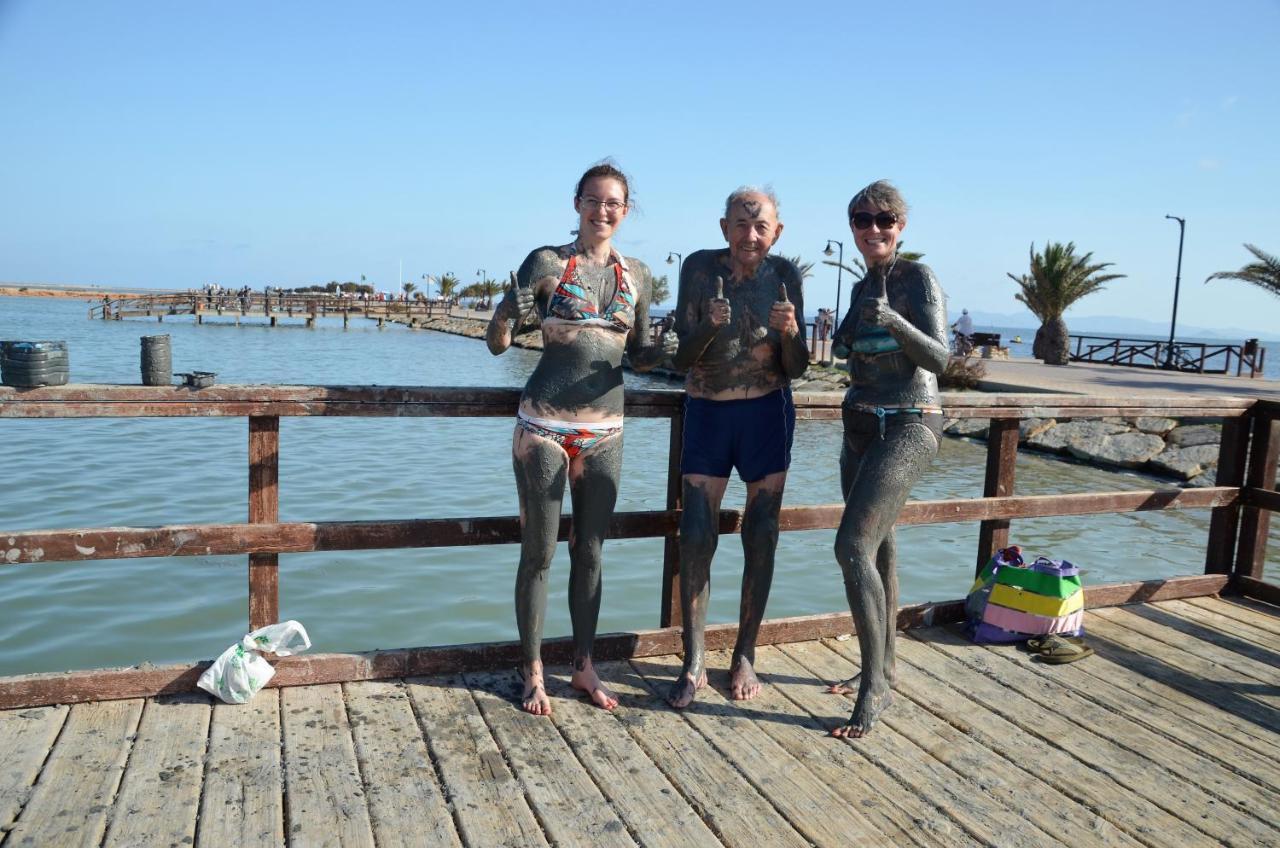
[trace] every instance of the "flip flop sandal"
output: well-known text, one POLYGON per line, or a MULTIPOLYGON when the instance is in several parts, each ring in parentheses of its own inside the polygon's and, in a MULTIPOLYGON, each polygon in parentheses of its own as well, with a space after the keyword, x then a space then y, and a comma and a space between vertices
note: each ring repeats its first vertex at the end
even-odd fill
POLYGON ((1027 640, 1025 644, 1028 650, 1038 653, 1049 646, 1050 640, 1062 640, 1075 645, 1084 645, 1084 638, 1080 636, 1062 636, 1055 634, 1050 634, 1038 637, 1033 637, 1027 640))
POLYGON ((1041 653, 1037 656, 1040 662, 1050 664, 1065 664, 1075 662, 1093 655, 1095 651, 1089 646, 1072 642, 1060 637, 1052 637, 1043 642, 1041 653))

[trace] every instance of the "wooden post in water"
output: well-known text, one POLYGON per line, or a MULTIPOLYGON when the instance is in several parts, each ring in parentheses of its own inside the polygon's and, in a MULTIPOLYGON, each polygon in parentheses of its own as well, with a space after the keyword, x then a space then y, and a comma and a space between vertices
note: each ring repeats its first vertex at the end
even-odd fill
MULTIPOLYGON (((1234 567, 1241 507, 1237 505, 1213 508, 1211 517, 1206 550, 1205 574, 1230 574, 1234 567)), ((1250 418, 1245 417, 1223 419, 1216 479, 1216 485, 1238 487, 1244 483, 1249 441, 1250 418)))
MULTIPOLYGON (((682 626, 683 614, 680 597, 680 572, 679 537, 677 532, 668 533, 664 543, 664 549, 660 627, 682 626)), ((680 466, 683 441, 684 410, 682 405, 676 408, 671 417, 669 445, 668 482, 666 506, 668 510, 682 510, 682 484, 680 466)))
MULTIPOLYGON (((1277 481, 1277 464, 1280 460, 1280 421, 1271 410, 1257 412, 1253 422, 1253 434, 1246 480, 1247 487, 1274 491, 1277 481)), ((1271 513, 1267 508, 1249 505, 1243 508, 1240 522, 1239 541, 1234 571, 1234 575, 1261 579, 1265 565, 1267 542, 1271 513)))
MULTIPOLYGON (((279 458, 279 416, 249 416, 249 498, 248 523, 277 523, 279 516, 278 476, 279 458)), ((249 558, 249 629, 253 630, 279 621, 278 572, 278 555, 250 553, 249 558)))
MULTIPOLYGON (((992 419, 989 423, 986 470, 983 497, 1006 497, 1014 494, 1015 470, 1019 436, 1019 421, 1015 419, 992 419)), ((980 572, 996 551, 1008 545, 1010 521, 1006 519, 991 519, 981 521, 977 557, 977 572, 980 572)))

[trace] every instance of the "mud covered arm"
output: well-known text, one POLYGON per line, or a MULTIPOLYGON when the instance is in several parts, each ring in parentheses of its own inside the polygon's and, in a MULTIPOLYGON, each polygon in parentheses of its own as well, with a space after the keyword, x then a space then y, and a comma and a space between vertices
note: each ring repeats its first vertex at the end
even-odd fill
POLYGON ((519 332, 521 320, 535 307, 539 279, 547 273, 555 274, 555 267, 542 255, 548 251, 542 250, 531 253, 522 264, 518 272, 513 273, 503 297, 496 307, 486 330, 485 340, 489 350, 493 355, 500 355, 510 347, 514 334, 519 332))
POLYGON ((789 261, 786 265, 786 294, 794 309, 795 333, 782 332, 780 352, 782 369, 789 379, 796 379, 803 375, 809 364, 809 352, 806 339, 806 325, 804 316, 802 279, 798 270, 789 261))
POLYGON ((692 260, 684 262, 679 281, 675 329, 680 342, 672 360, 678 370, 686 371, 696 363, 715 337, 721 326, 712 323, 700 278, 692 260))
POLYGON ((653 279, 650 270, 642 263, 632 260, 636 268, 637 291, 634 324, 628 339, 627 354, 632 368, 641 372, 652 370, 674 354, 677 346, 676 335, 671 332, 662 332, 655 344, 650 326, 649 312, 653 290, 653 279))
POLYGON ((914 322, 895 310, 887 310, 888 319, 884 325, 902 346, 905 354, 916 366, 940 375, 945 369, 949 359, 949 350, 946 340, 947 328, 943 293, 932 271, 921 264, 918 277, 909 281, 910 311, 915 318, 914 322))
POLYGON ((833 334, 832 339, 832 357, 842 359, 847 359, 852 348, 854 327, 856 322, 854 307, 858 302, 857 295, 860 287, 864 283, 858 282, 850 293, 850 304, 849 308, 833 334))

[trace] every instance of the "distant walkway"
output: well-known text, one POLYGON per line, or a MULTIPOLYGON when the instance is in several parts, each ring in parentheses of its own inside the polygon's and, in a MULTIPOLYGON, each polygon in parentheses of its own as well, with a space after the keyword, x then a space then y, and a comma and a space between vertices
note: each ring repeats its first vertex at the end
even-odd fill
POLYGON ((1207 375, 1074 362, 1067 366, 1045 365, 1036 360, 1019 358, 1007 360, 981 360, 986 368, 986 377, 977 385, 982 391, 1054 392, 1108 396, 1189 394, 1200 395, 1219 395, 1249 398, 1280 398, 1280 381, 1220 375, 1207 375))

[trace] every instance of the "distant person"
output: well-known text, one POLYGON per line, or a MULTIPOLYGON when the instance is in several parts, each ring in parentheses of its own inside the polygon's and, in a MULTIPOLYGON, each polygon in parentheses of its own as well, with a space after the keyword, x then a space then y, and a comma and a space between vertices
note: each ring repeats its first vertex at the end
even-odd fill
POLYGON ((973 350, 974 325, 971 317, 966 309, 962 309, 961 317, 951 326, 954 333, 953 344, 953 351, 960 356, 968 356, 973 350))
POLYGON ((540 317, 544 348, 519 402, 512 449, 522 531, 521 550, 515 589, 516 616, 521 645, 522 709, 537 716, 551 714, 540 651, 550 565, 556 548, 565 486, 570 487, 573 517, 570 541, 569 603, 574 643, 572 686, 586 693, 597 706, 611 711, 618 699, 604 686, 591 662, 600 604, 602 546, 612 516, 622 470, 624 394, 622 358, 625 351, 633 368, 642 372, 658 365, 674 351, 675 337, 664 337, 663 347, 650 343, 649 311, 653 282, 649 269, 638 260, 620 255, 611 241, 631 209, 628 180, 620 170, 608 163, 589 168, 579 180, 572 201, 579 218, 578 237, 570 244, 537 248, 525 259, 489 323, 485 339, 494 356, 507 350, 520 326, 535 309, 540 317))
POLYGON ((681 601, 683 612, 684 667, 668 692, 668 702, 678 709, 689 705, 706 682, 704 637, 711 564, 719 539, 717 515, 734 468, 748 491, 741 532, 744 559, 738 639, 730 663, 730 688, 733 699, 753 699, 762 688, 755 671, 755 646, 770 591, 779 532, 778 521, 791 454, 795 417, 789 384, 808 367, 801 274, 790 260, 769 254, 784 229, 773 192, 746 186, 728 195, 720 226, 728 247, 694 252, 683 262, 675 311, 679 348, 674 360, 678 369, 687 370, 684 436, 681 464, 683 503, 679 533, 681 601))
POLYGON ((898 592, 894 523, 912 488, 938 451, 942 419, 937 377, 948 365, 944 295, 929 267, 897 256, 899 237, 907 223, 907 205, 896 187, 880 180, 857 192, 848 205, 849 226, 869 271, 852 292, 851 305, 834 337, 835 356, 847 358, 851 382, 842 405, 844 436, 840 465, 845 509, 836 535, 835 552, 842 574, 860 648, 860 674, 830 687, 830 692, 858 694, 850 719, 830 732, 836 737, 861 737, 869 732, 882 711, 890 705, 895 677, 895 638, 898 592))

